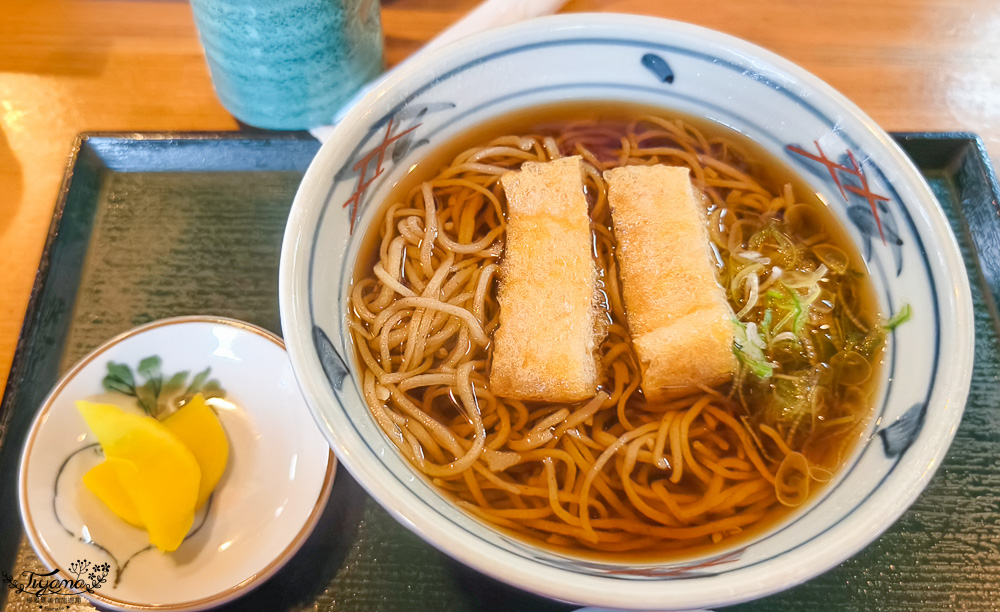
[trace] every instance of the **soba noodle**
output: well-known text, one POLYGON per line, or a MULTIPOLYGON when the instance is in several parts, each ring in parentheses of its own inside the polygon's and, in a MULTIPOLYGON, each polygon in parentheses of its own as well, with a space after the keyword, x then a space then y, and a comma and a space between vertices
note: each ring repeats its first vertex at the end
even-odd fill
POLYGON ((866 277, 819 203, 798 201, 792 184, 768 185, 751 153, 731 140, 710 136, 682 121, 645 117, 629 124, 597 121, 569 122, 522 136, 505 136, 459 154, 448 166, 388 206, 378 225, 377 253, 359 269, 351 297, 350 323, 360 361, 364 396, 377 422, 408 461, 467 511, 496 526, 560 548, 618 553, 630 551, 669 555, 668 551, 727 541, 785 508, 803 504, 817 484, 829 480, 867 417, 871 374, 879 358, 884 330, 865 295, 866 277), (595 256, 606 302, 607 336, 600 348, 603 379, 597 397, 574 405, 527 403, 495 396, 489 389, 490 338, 498 323, 496 280, 504 239, 504 195, 498 177, 526 161, 545 161, 574 153, 585 159, 585 189, 590 202, 595 256), (637 358, 629 336, 614 255, 615 246, 602 171, 618 165, 658 163, 688 166, 695 184, 705 195, 719 277, 737 317, 740 370, 735 382, 659 405, 647 403, 641 393, 637 358))

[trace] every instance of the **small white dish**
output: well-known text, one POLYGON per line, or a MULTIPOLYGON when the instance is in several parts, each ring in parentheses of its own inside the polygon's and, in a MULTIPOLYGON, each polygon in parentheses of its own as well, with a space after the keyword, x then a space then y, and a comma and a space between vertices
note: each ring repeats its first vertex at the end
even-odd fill
POLYGON ((99 347, 62 378, 38 411, 23 451, 19 479, 20 511, 29 540, 42 562, 57 574, 52 578, 72 581, 75 593, 98 605, 114 609, 199 610, 225 603, 260 585, 296 553, 313 529, 330 496, 337 462, 312 418, 297 385, 281 339, 263 329, 231 319, 199 316, 160 320, 122 334, 99 347), (145 357, 160 356, 164 381, 177 372, 190 372, 189 380, 207 368, 225 391, 225 397, 210 401, 224 428, 230 445, 228 465, 209 503, 199 511, 190 534, 176 551, 166 554, 149 547, 147 533, 117 518, 82 483, 82 475, 101 459, 96 439, 75 407, 75 400, 97 398, 124 404, 136 400, 121 393, 107 393, 102 387, 109 361, 135 368, 145 357))

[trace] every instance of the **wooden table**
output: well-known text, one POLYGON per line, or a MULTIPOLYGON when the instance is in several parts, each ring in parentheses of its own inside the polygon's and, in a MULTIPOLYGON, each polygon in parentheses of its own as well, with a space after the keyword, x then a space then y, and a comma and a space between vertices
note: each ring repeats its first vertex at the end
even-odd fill
MULTIPOLYGON (((97 130, 230 130, 238 125, 215 99, 188 3, 180 1, 64 0, 0 0, 0 391, 5 383, 71 143, 77 132, 97 130)), ((796 62, 843 92, 887 130, 966 130, 982 135, 994 160, 1000 158, 1000 2, 993 0, 831 0, 805 3, 792 0, 703 0, 699 2, 661 2, 654 0, 573 0, 565 11, 610 11, 654 15, 695 23, 749 40, 796 62)), ((396 64, 476 4, 476 0, 383 0, 383 16, 387 61, 396 64)))

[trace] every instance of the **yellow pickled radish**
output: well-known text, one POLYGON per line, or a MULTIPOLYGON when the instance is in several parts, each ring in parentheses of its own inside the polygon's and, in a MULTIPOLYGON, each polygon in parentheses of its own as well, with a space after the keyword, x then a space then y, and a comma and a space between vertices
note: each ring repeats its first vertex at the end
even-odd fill
POLYGON ((216 414, 206 402, 202 394, 198 393, 186 404, 173 414, 162 421, 163 425, 175 435, 194 455, 201 469, 201 480, 196 505, 196 509, 201 507, 213 492, 227 465, 229 448, 225 432, 216 414))
POLYGON ((176 550, 192 526, 201 477, 201 470, 195 457, 189 449, 161 423, 152 417, 131 414, 114 405, 77 401, 76 406, 99 441, 107 458, 118 460, 110 463, 122 487, 128 494, 135 506, 139 519, 149 533, 150 542, 164 552, 176 550))
POLYGON ((121 459, 107 458, 87 472, 83 477, 83 483, 92 492, 110 509, 119 517, 136 527, 145 528, 139 515, 138 510, 129 493, 124 487, 118 477, 117 470, 136 470, 134 464, 121 459))

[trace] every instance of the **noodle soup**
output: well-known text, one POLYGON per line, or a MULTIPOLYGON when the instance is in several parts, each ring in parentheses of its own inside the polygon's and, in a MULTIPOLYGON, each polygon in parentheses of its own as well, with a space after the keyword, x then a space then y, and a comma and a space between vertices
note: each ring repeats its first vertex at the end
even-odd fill
POLYGON ((642 108, 583 103, 537 109, 496 120, 427 157, 395 190, 371 230, 355 271, 349 316, 363 395, 377 422, 410 464, 464 510, 500 530, 573 556, 618 560, 663 560, 736 545, 807 503, 836 473, 867 428, 887 331, 899 322, 880 315, 863 261, 832 214, 798 178, 749 140, 716 125, 642 108), (489 377, 493 333, 499 324, 497 278, 504 247, 506 202, 499 177, 529 161, 544 162, 570 155, 582 155, 605 333, 599 348, 600 384, 595 397, 571 404, 512 400, 490 392, 489 377), (615 253, 616 245, 603 170, 638 163, 686 166, 703 201, 717 276, 732 309, 738 371, 733 381, 661 402, 649 402, 642 394, 639 361, 630 336, 615 253))

